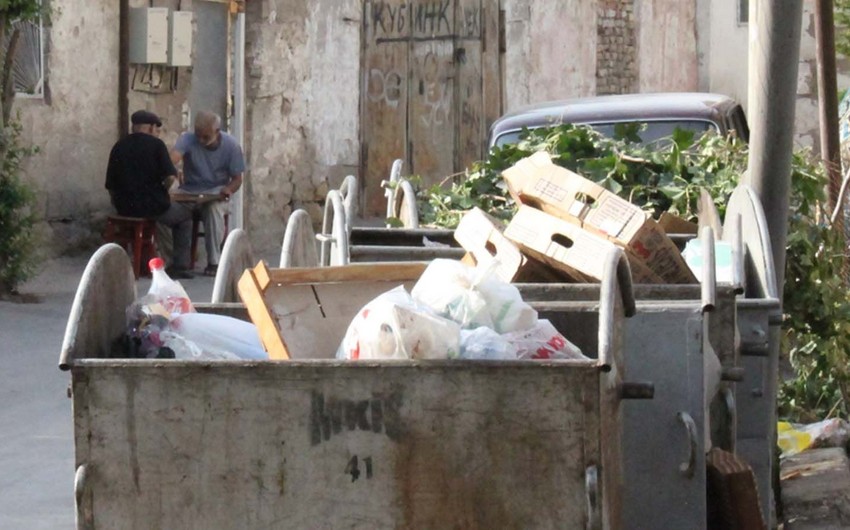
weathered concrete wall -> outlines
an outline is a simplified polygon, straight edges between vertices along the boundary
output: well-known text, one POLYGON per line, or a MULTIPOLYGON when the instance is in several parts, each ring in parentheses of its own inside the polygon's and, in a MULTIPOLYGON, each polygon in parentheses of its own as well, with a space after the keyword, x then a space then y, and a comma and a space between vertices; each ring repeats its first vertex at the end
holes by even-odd
MULTIPOLYGON (((749 25, 738 24, 736 3, 710 2, 710 30, 709 57, 708 90, 726 94, 740 101, 747 109, 749 25)), ((815 32, 813 14, 814 4, 813 0, 805 0, 802 24, 800 59, 798 70, 797 97, 795 116, 795 145, 799 147, 811 147, 815 153, 820 153, 815 32)), ((838 91, 850 86, 850 63, 846 58, 838 57, 838 91)))
MULTIPOLYGON (((814 4, 813 0, 807 0, 804 4, 801 39, 800 60, 798 75, 796 118, 797 145, 811 147, 816 154, 820 156, 820 143, 818 98, 818 89, 814 11, 814 4)), ((837 59, 837 89, 839 93, 843 90, 850 88, 850 60, 840 55, 837 59)))
POLYGON ((638 36, 636 53, 639 65, 639 76, 638 91, 643 92, 676 91, 696 91, 699 85, 698 72, 696 20, 696 6, 694 2, 683 2, 679 0, 636 0, 634 9, 637 20, 638 36))
POLYGON ((596 94, 596 64, 597 18, 596 3, 580 0, 566 0, 555 2, 539 0, 504 0, 502 6, 505 12, 506 51, 503 62, 505 93, 504 107, 506 111, 527 104, 541 101, 591 95, 596 94))
POLYGON ((246 223, 254 246, 262 248, 281 243, 288 214, 295 208, 306 207, 316 221, 320 221, 321 213, 318 203, 324 199, 329 185, 337 185, 347 173, 356 173, 359 152, 360 36, 361 2, 357 0, 321 0, 314 2, 299 0, 264 0, 247 4, 247 31, 246 58, 248 66, 248 100, 246 141, 250 174, 246 184, 246 223))
POLYGON ((110 202, 104 186, 106 161, 112 145, 117 138, 117 116, 118 64, 116 58, 118 43, 118 2, 80 2, 69 0, 52 0, 53 14, 48 43, 47 64, 49 96, 43 100, 18 98, 15 105, 20 114, 24 130, 24 140, 40 147, 40 153, 25 164, 25 181, 36 187, 39 193, 37 212, 46 239, 43 247, 47 255, 54 255, 97 240, 100 235, 96 231, 110 202))
POLYGON ((737 2, 720 2, 712 1, 709 8, 710 25, 708 29, 710 36, 710 47, 708 65, 708 84, 701 87, 702 89, 727 95, 742 103, 746 109, 748 84, 747 74, 748 68, 748 47, 749 39, 748 35, 749 25, 738 23, 737 2))

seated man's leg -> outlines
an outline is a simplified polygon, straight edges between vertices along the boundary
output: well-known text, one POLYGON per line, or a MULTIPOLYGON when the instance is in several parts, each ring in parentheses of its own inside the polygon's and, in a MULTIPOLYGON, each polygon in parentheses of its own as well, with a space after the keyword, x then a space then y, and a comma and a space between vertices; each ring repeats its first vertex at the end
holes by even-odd
POLYGON ((192 213, 191 209, 182 204, 176 203, 172 203, 167 211, 157 218, 159 222, 171 228, 173 243, 173 249, 171 265, 176 269, 183 270, 187 270, 190 262, 191 233, 192 229, 192 213))
POLYGON ((156 227, 156 244, 158 255, 167 263, 173 262, 173 239, 171 226, 168 225, 162 222, 157 222, 156 227))
POLYGON ((207 256, 208 267, 214 267, 218 265, 220 257, 222 241, 224 237, 224 215, 229 212, 230 203, 225 201, 213 201, 205 204, 202 211, 202 216, 204 224, 205 242, 205 248, 207 256))

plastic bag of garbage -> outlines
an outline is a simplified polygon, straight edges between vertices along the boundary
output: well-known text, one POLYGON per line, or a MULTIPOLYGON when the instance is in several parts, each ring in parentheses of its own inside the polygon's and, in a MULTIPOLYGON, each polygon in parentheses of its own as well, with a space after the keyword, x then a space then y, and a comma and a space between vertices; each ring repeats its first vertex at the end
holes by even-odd
POLYGON ((455 322, 439 316, 428 308, 417 303, 403 287, 400 286, 375 298, 360 310, 349 326, 337 353, 338 358, 351 360, 366 359, 444 359, 457 357, 460 350, 460 328, 455 322))
POLYGON ((484 327, 480 327, 473 330, 461 330, 460 335, 460 359, 483 360, 517 360, 517 348, 501 335, 489 328, 484 327))
POLYGON ((588 359, 579 348, 568 340, 546 319, 540 319, 530 329, 505 334, 501 336, 516 348, 517 358, 522 359, 588 359))
POLYGON ((126 319, 127 325, 126 332, 127 342, 126 351, 122 352, 122 356, 127 356, 133 358, 174 358, 173 350, 165 349, 161 333, 169 327, 170 313, 159 303, 151 297, 145 295, 126 308, 126 319))
POLYGON ((475 268, 454 260, 436 259, 431 262, 410 292, 415 300, 429 307, 442 316, 456 322, 465 329, 474 329, 481 326, 489 327, 499 333, 518 331, 533 327, 537 319, 537 312, 523 301, 517 288, 498 279, 493 273, 494 265, 484 269, 475 268))
POLYGON ((148 263, 153 277, 150 287, 146 294, 133 302, 126 310, 127 334, 130 351, 124 353, 132 357, 149 358, 174 358, 174 352, 164 344, 161 334, 168 329, 170 321, 175 315, 193 313, 195 310, 188 295, 180 283, 170 278, 164 270, 164 261, 160 258, 153 258, 148 263))
POLYGON ((784 457, 795 455, 810 448, 823 447, 844 447, 850 439, 850 424, 845 420, 838 418, 832 418, 809 424, 797 424, 780 421, 777 425, 778 444, 784 457))
POLYGON ((216 358, 227 359, 266 360, 268 356, 260 343, 258 331, 254 324, 223 315, 196 313, 188 313, 175 316, 169 324, 169 331, 183 340, 178 342, 174 336, 169 337, 176 344, 183 346, 180 351, 174 350, 176 358, 203 359, 216 358), (195 347, 186 347, 189 342, 195 347))

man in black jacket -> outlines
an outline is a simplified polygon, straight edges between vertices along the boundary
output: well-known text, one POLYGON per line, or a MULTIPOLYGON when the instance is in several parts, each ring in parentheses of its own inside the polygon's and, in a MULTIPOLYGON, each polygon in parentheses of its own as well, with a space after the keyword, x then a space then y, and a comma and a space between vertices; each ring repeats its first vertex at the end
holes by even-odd
POLYGON ((174 243, 173 262, 166 272, 174 279, 188 279, 194 277, 188 270, 190 253, 192 222, 192 211, 184 205, 171 202, 168 191, 169 177, 177 177, 177 171, 170 159, 168 148, 157 136, 162 123, 156 114, 140 109, 131 116, 132 132, 114 145, 109 156, 105 187, 109 190, 112 203, 120 216, 152 218, 171 228, 174 243))

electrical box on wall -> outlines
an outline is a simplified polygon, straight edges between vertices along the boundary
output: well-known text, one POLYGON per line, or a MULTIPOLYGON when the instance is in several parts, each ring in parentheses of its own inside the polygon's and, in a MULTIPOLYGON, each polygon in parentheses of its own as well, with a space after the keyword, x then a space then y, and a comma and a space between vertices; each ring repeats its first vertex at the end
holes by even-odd
POLYGON ((192 54, 192 29, 193 13, 190 11, 171 11, 169 17, 169 21, 168 28, 169 32, 168 39, 168 66, 181 67, 191 66, 192 54))
POLYGON ((168 28, 169 8, 131 8, 129 12, 129 62, 139 64, 165 64, 168 59, 168 28))

